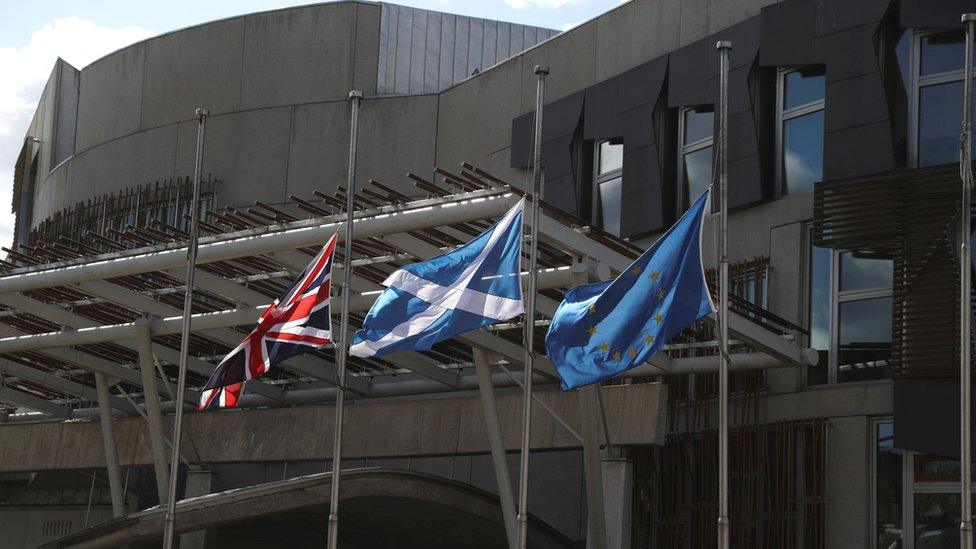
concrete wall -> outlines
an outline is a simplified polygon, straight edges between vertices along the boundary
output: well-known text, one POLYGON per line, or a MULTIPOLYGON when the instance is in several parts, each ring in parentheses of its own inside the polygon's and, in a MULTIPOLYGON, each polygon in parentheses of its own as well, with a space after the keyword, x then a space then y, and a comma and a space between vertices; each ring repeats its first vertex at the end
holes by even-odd
POLYGON ((0 509, 0 530, 3 534, 2 546, 8 549, 32 549, 71 533, 84 529, 86 525, 91 526, 112 519, 111 508, 103 506, 94 506, 89 510, 84 506, 73 507, 16 507, 0 509))

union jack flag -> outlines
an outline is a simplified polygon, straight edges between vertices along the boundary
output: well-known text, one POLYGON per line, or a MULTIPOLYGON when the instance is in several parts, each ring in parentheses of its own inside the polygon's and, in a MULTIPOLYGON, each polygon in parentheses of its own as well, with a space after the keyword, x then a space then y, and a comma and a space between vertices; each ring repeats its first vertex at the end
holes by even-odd
POLYGON ((291 287, 266 309, 249 335, 220 362, 203 388, 198 410, 232 408, 237 406, 245 381, 261 376, 277 363, 310 350, 320 348, 331 343, 330 294, 332 263, 337 235, 333 235, 291 287))

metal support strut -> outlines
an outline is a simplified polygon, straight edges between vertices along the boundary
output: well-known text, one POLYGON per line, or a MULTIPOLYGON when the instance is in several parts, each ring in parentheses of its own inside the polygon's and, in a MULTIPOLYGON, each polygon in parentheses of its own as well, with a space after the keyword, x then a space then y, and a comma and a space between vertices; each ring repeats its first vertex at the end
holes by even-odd
MULTIPOLYGON (((117 518, 125 515, 124 501, 117 446, 114 431, 109 383, 105 375, 100 373, 95 373, 96 388, 99 404, 99 415, 103 439, 110 490, 113 517, 117 518)), ((156 397, 153 394, 150 398, 156 397)))
POLYGON ((351 256, 352 252, 355 182, 359 106, 363 96, 361 91, 353 90, 348 93, 351 101, 351 121, 348 172, 346 195, 346 214, 343 267, 343 284, 341 290, 341 315, 339 337, 336 352, 337 388, 335 410, 334 440, 332 458, 332 469, 328 534, 328 549, 336 549, 338 544, 338 535, 339 517, 338 512, 341 469, 343 422, 346 372, 346 361, 349 344, 348 317, 351 289, 351 256))
POLYGON ((545 88, 545 77, 550 72, 548 68, 538 65, 533 69, 538 78, 535 113, 534 134, 533 188, 531 210, 531 229, 529 269, 530 276, 527 290, 525 294, 527 300, 525 330, 525 346, 522 431, 520 464, 518 514, 516 520, 518 527, 518 548, 526 549, 528 522, 527 506, 532 393, 534 350, 534 328, 537 281, 538 238, 540 218, 540 204, 542 192, 542 154, 541 149, 542 125, 545 88))
POLYGON ((720 59, 720 77, 718 161, 720 206, 720 273, 719 286, 718 337, 720 350, 719 369, 719 504, 717 525, 718 529, 718 548, 728 549, 730 541, 729 497, 728 400, 729 396, 728 325, 728 290, 729 284, 728 249, 728 215, 727 141, 729 52, 732 48, 731 41, 719 41, 716 45, 720 59))
POLYGON ((198 121, 194 183, 190 210, 190 226, 187 253, 186 289, 184 300, 179 369, 177 388, 169 483, 166 512, 164 518, 164 549, 172 549, 175 539, 175 515, 178 469, 180 458, 182 436, 183 404, 186 387, 187 370, 190 338, 194 284, 194 275, 198 241, 200 200, 203 165, 203 156, 206 121, 210 111, 198 108, 195 112, 198 121))
POLYGON ((960 372, 961 474, 961 499, 960 548, 972 549, 973 545, 971 491, 972 493, 971 464, 971 371, 970 364, 971 342, 971 322, 972 308, 970 299, 971 283, 971 251, 969 243, 971 232, 971 193, 973 178, 971 155, 971 134, 974 31, 976 31, 976 13, 966 13, 961 18, 966 30, 966 41, 963 110, 960 156, 960 173, 962 184, 960 212, 960 272, 961 290, 960 294, 961 316, 960 372))

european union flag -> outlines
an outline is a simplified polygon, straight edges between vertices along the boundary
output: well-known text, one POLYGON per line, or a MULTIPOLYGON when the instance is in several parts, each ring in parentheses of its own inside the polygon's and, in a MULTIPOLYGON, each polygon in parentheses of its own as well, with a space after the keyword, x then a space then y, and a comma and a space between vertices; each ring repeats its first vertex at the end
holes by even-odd
POLYGON ((701 234, 705 208, 709 194, 707 190, 682 217, 656 242, 616 279, 574 287, 566 293, 553 318, 546 340, 548 356, 555 366, 562 380, 562 389, 569 390, 607 379, 644 362, 672 338, 691 324, 715 310, 706 284, 701 256, 701 234))

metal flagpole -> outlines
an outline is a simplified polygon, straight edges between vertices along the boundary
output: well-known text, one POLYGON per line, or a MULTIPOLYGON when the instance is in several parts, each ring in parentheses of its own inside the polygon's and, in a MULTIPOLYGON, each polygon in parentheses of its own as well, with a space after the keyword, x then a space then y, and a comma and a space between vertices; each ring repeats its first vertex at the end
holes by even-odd
MULTIPOLYGON (((195 112, 198 122, 194 183, 191 206, 191 215, 187 257, 186 289, 184 302, 177 392, 174 403, 175 411, 168 493, 164 518, 164 549, 170 549, 174 546, 175 536, 175 514, 179 459, 181 451, 183 411, 183 403, 185 395, 193 297, 195 264, 197 253, 200 192, 203 167, 203 156, 206 121, 210 111, 198 108, 195 112)), ((147 398, 156 398, 156 395, 147 395, 147 398)))
POLYGON ((719 549, 728 549, 730 541, 728 458, 728 378, 729 374, 728 353, 728 217, 727 138, 729 53, 733 44, 729 41, 719 41, 716 45, 720 58, 719 136, 717 149, 719 156, 720 232, 720 263, 718 324, 720 352, 719 371, 719 482, 718 543, 719 549))
POLYGON ((960 404, 961 434, 961 515, 960 532, 962 549, 973 549, 971 490, 971 372, 970 368, 971 334, 970 329, 972 310, 970 298, 971 284, 971 250, 969 245, 971 229, 971 192, 973 177, 971 158, 971 128, 974 30, 976 32, 976 13, 966 13, 961 18, 966 28, 963 115, 960 156, 960 173, 962 184, 962 200, 960 210, 960 253, 961 309, 960 382, 961 400, 960 404))
POLYGON ((337 549, 339 518, 338 513, 342 447, 346 367, 346 361, 349 345, 348 322, 348 313, 351 290, 351 280, 352 270, 351 261, 353 232, 355 180, 359 108, 363 95, 361 91, 351 90, 348 97, 351 101, 351 117, 346 206, 346 222, 343 252, 343 283, 341 291, 341 313, 340 328, 336 353, 337 383, 333 453, 329 518, 328 549, 337 549))
POLYGON ((527 508, 532 392, 534 353, 534 328, 537 282, 538 228, 539 224, 542 181, 542 150, 541 145, 542 133, 543 105, 545 93, 545 78, 549 71, 547 67, 536 65, 533 72, 538 76, 533 139, 534 152, 533 169, 533 189, 531 211, 531 229, 529 269, 530 276, 527 291, 527 302, 524 333, 525 343, 522 432, 520 462, 518 513, 517 517, 518 535, 518 548, 526 549, 527 540, 528 520, 527 508))

